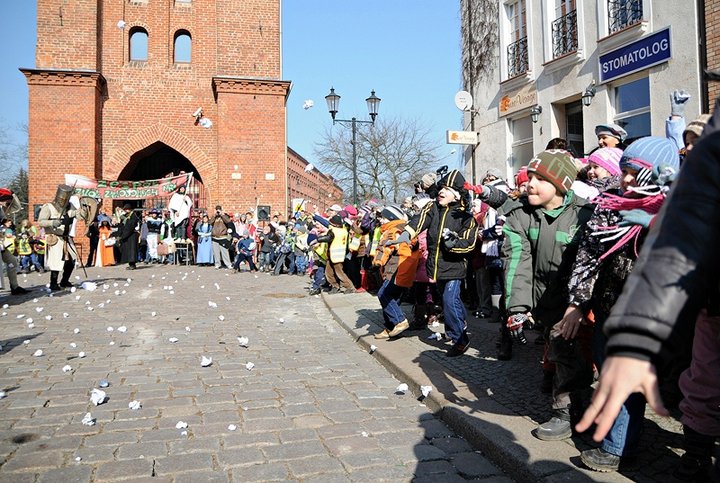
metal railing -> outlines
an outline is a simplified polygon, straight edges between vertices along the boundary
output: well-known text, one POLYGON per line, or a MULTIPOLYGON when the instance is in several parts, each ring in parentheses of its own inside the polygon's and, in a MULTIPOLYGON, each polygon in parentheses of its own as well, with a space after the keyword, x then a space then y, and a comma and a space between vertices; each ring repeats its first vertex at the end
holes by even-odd
POLYGON ((527 37, 524 37, 508 45, 507 50, 508 72, 508 78, 511 78, 527 72, 529 69, 528 46, 527 37))
POLYGON ((608 25, 609 35, 629 26, 643 21, 643 0, 608 0, 608 25))
POLYGON ((577 51, 578 47, 577 13, 575 10, 551 22, 552 24, 553 59, 571 52, 577 51))

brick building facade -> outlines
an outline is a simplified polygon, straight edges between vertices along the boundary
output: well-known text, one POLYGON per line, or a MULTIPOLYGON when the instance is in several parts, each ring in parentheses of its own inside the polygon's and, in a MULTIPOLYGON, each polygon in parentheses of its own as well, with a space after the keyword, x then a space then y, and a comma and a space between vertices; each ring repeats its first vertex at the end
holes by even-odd
POLYGON ((331 178, 295 170, 290 173, 286 134, 286 102, 291 82, 282 80, 280 16, 280 0, 38 0, 36 68, 23 70, 29 86, 29 167, 31 207, 51 200, 65 173, 111 180, 137 180, 161 178, 170 173, 193 172, 197 181, 199 205, 212 208, 217 202, 230 212, 268 204, 272 212, 288 213, 290 179, 315 186, 327 193, 337 189, 331 178), (192 115, 199 107, 213 125, 205 127, 192 115), (180 47, 179 39, 188 43, 180 47))
MULTIPOLYGON (((704 9, 704 22, 705 32, 704 45, 700 46, 705 48, 705 57, 706 67, 711 70, 720 70, 720 0, 706 0, 702 2, 704 9)), ((709 82, 705 84, 707 95, 707 104, 705 112, 711 112, 714 106, 716 100, 720 94, 720 82, 709 82)))

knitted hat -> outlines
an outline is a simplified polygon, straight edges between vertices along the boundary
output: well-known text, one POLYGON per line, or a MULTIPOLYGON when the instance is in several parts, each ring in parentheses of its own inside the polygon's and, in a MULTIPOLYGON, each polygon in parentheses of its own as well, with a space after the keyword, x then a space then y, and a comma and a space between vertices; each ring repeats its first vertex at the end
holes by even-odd
POLYGON ((344 210, 349 216, 353 217, 358 215, 358 212, 356 208, 355 207, 351 205, 346 205, 348 206, 345 206, 344 210))
POLYGON ((634 142, 624 151, 619 164, 621 169, 628 168, 639 170, 643 168, 651 170, 654 166, 665 165, 671 167, 677 172, 679 168, 679 156, 677 148, 673 142, 663 137, 648 136, 639 139, 634 142))
POLYGON ((388 205, 381 211, 381 217, 388 219, 390 221, 400 220, 404 220, 407 218, 403 210, 399 206, 395 205, 388 205))
POLYGON ((437 184, 439 188, 446 187, 451 188, 458 192, 462 194, 466 191, 464 187, 465 179, 463 175, 457 170, 452 170, 440 179, 437 184))
POLYGON ((422 184, 424 189, 426 189, 433 185, 437 180, 438 177, 436 173, 429 173, 422 176, 421 181, 422 184))
POLYGON ((489 169, 488 169, 483 179, 484 179, 490 176, 500 179, 503 178, 503 175, 500 170, 499 170, 495 168, 491 168, 489 169))
POLYGON ((554 185, 560 193, 565 194, 571 187, 577 175, 577 170, 573 158, 567 151, 561 150, 546 150, 535 156, 530 162, 527 169, 528 173, 535 173, 554 185))
POLYGON ((619 165, 619 161, 623 154, 622 150, 616 148, 605 147, 598 149, 588 156, 588 162, 593 163, 609 172, 611 176, 619 175, 621 173, 619 165))
POLYGON ((683 132, 683 141, 685 138, 686 133, 691 132, 698 136, 701 136, 706 124, 710 120, 711 116, 710 114, 703 114, 688 124, 683 132))
POLYGON ((334 216, 330 218, 329 223, 334 226, 339 227, 341 227, 343 222, 342 221, 341 217, 337 215, 334 215, 334 216))
POLYGON ((528 175, 528 171, 527 167, 522 167, 518 172, 515 177, 515 186, 518 187, 524 183, 529 181, 528 175))
POLYGON ((333 204, 332 206, 327 209, 332 210, 338 212, 342 210, 342 208, 341 206, 337 204, 333 204))
POLYGON ((611 136, 617 138, 620 142, 624 141, 627 136, 627 132, 623 128, 617 124, 603 124, 595 126, 595 134, 599 137, 603 135, 611 136))

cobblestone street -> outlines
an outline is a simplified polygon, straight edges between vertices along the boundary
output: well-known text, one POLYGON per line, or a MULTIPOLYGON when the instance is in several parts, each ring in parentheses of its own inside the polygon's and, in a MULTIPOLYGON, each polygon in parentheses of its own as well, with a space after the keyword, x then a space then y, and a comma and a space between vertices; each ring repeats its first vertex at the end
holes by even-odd
MULTIPOLYGON (((0 388, 7 394, 0 402, 0 480, 11 482, 100 481, 122 479, 183 482, 300 480, 305 481, 458 481, 469 479, 512 481, 437 418, 410 393, 395 393, 399 383, 338 325, 320 298, 306 296, 304 278, 231 273, 203 267, 141 266, 134 272, 122 268, 88 269, 89 279, 97 283, 97 290, 62 291, 51 297, 42 289, 49 275, 20 277, 22 286, 36 289, 27 297, 0 296, 1 312, 0 388), (108 382, 106 403, 94 406, 90 393, 103 379, 108 382), (96 424, 89 426, 81 422, 89 411, 96 424), (212 357, 212 365, 201 368, 201 357, 212 357), (131 401, 139 401, 142 409, 129 409, 131 401), (247 347, 242 346, 237 337, 248 337, 247 347)), ((84 278, 81 269, 73 274, 84 278)))

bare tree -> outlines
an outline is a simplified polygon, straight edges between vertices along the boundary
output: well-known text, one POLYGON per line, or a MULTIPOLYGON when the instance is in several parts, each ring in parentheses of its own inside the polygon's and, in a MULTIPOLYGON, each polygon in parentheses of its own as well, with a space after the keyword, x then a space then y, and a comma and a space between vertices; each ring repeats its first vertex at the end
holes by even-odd
POLYGON ((27 169, 28 155, 28 148, 27 141, 28 129, 27 125, 21 125, 14 128, 7 125, 8 124, 0 120, 0 185, 7 185, 18 173, 22 169, 27 169))
MULTIPOLYGON (((413 192, 413 186, 424 174, 435 169, 436 152, 440 147, 429 140, 430 130, 413 120, 378 118, 374 125, 357 124, 357 158, 358 196, 359 200, 376 198, 396 203, 413 192)), ((346 193, 352 193, 353 172, 352 165, 352 135, 350 129, 336 126, 325 131, 322 142, 316 144, 314 152, 322 171, 333 176, 346 193)))

